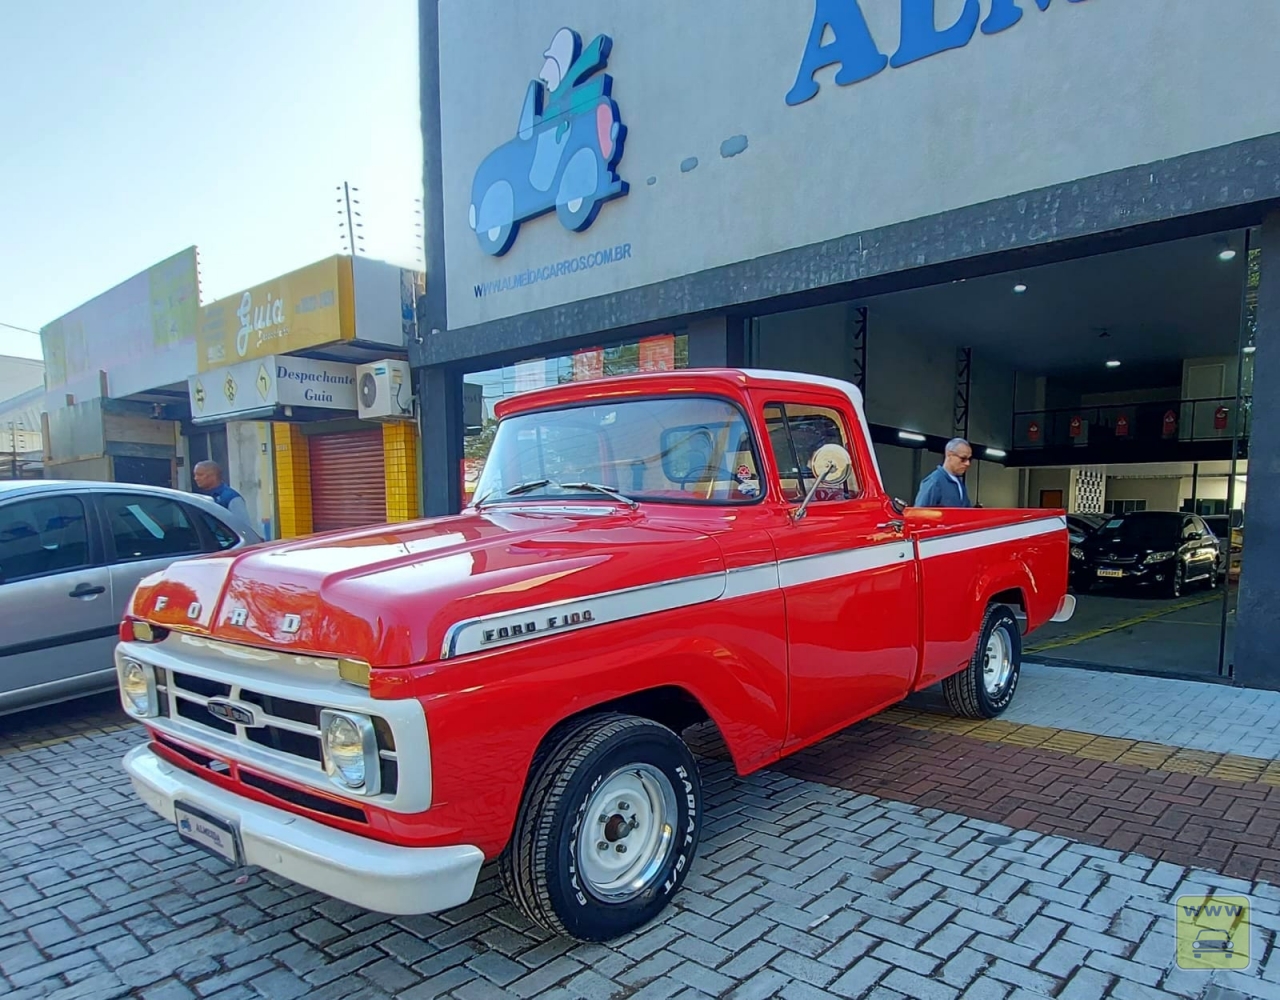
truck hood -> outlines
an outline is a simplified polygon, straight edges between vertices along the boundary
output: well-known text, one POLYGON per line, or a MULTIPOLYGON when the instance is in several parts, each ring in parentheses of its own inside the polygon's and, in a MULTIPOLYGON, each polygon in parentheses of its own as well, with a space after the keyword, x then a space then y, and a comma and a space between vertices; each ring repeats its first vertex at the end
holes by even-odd
POLYGON ((134 594, 130 614, 145 621, 234 643, 296 651, 302 655, 353 658, 378 668, 435 661, 463 629, 470 640, 452 653, 474 652, 485 620, 499 616, 488 642, 509 622, 501 616, 669 581, 676 566, 681 579, 700 578, 699 589, 686 602, 716 599, 724 588, 725 566, 718 544, 707 534, 647 517, 643 512, 572 514, 494 509, 437 519, 315 536, 304 540, 255 546, 241 551, 179 562, 141 582, 134 594))

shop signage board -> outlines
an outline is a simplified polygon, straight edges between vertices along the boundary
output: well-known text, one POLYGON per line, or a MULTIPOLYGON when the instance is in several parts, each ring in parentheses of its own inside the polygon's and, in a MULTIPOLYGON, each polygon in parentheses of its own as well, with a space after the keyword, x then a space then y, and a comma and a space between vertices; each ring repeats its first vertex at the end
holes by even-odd
POLYGON ((352 264, 349 257, 334 256, 254 287, 217 300, 201 309, 198 339, 197 372, 204 373, 238 363, 354 339, 356 330, 352 264))
POLYGON ((316 408, 355 412, 357 408, 356 365, 295 357, 268 355, 191 376, 188 380, 188 392, 193 419, 197 422, 208 422, 212 420, 267 419, 277 407, 288 406, 316 408))
MULTIPOLYGON (((1269 0, 776 0, 744 8, 739 0, 562 1, 511 6, 510 0, 439 0, 440 149, 448 329, 455 330, 633 290, 784 252, 1280 131, 1280 92, 1273 86, 1274 40, 1280 33, 1280 5, 1269 0), (590 184, 559 197, 571 147, 590 184), (1230 74, 1204 52, 1231 52, 1230 74)), ((778 271, 769 294, 803 291, 822 276, 778 271)), ((736 306, 761 290, 730 285, 705 293, 736 306)))
POLYGON ((175 383, 181 383, 194 368, 199 306, 196 247, 191 247, 131 277, 43 327, 40 331, 48 390, 84 399, 101 395, 100 372, 106 371, 109 394, 116 398, 175 383))

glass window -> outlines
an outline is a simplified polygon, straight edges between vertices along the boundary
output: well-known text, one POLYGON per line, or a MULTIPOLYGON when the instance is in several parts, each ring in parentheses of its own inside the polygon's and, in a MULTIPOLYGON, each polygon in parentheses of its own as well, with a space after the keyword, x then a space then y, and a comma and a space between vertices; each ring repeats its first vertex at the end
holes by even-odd
POLYGON ((118 561, 148 560, 197 553, 203 550, 199 534, 184 505, 166 498, 139 494, 108 494, 103 496, 103 502, 118 561))
POLYGON ((88 536, 84 506, 80 500, 69 496, 51 496, 13 502, 0 507, 0 583, 69 571, 89 564, 88 536))
POLYGON ((230 528, 220 520, 206 512, 197 510, 196 515, 202 520, 215 541, 216 550, 221 551, 234 547, 240 540, 239 536, 230 528))
MULTIPOLYGON (((797 502, 803 499, 816 478, 810 465, 813 455, 822 444, 839 444, 852 454, 849 437, 842 418, 838 411, 828 408, 788 403, 767 405, 764 411, 771 447, 779 473, 782 494, 787 501, 797 502)), ((820 487, 814 494, 814 502, 846 500, 857 497, 862 490, 854 469, 844 484, 820 487)))
POLYGON ((638 500, 715 503, 753 502, 762 495, 756 455, 748 425, 741 411, 727 400, 712 398, 669 398, 629 399, 511 416, 500 425, 474 495, 487 503, 528 497, 553 498, 600 496, 599 491, 568 487, 573 483, 593 483, 638 500))
POLYGON ((496 433, 495 403, 522 392, 547 386, 650 371, 688 369, 688 336, 680 333, 659 335, 605 347, 589 347, 561 357, 536 359, 465 376, 474 407, 465 420, 463 479, 464 503, 473 499, 496 433))

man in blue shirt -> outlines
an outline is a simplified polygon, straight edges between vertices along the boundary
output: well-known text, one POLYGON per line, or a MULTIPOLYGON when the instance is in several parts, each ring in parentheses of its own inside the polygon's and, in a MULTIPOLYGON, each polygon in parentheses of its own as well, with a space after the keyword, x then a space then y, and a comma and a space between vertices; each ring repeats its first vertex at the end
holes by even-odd
POLYGON ((972 449, 968 442, 960 437, 947 442, 943 464, 923 479, 919 487, 914 506, 919 507, 974 507, 967 491, 964 477, 972 461, 972 449))
POLYGON ((242 527, 251 527, 247 506, 242 496, 223 481, 220 466, 214 462, 205 460, 197 463, 193 469, 193 477, 197 489, 204 493, 229 512, 242 527))

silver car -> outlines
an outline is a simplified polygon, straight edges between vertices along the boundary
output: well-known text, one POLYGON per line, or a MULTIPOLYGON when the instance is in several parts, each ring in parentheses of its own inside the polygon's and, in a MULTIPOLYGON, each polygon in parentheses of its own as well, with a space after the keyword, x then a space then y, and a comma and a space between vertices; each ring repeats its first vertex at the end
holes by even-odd
POLYGON ((154 487, 110 483, 36 480, 0 482, 0 715, 116 687, 113 653, 123 612, 139 580, 179 559, 242 547, 262 541, 249 526, 237 523, 224 509, 205 497, 154 487))

